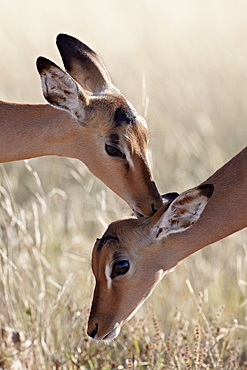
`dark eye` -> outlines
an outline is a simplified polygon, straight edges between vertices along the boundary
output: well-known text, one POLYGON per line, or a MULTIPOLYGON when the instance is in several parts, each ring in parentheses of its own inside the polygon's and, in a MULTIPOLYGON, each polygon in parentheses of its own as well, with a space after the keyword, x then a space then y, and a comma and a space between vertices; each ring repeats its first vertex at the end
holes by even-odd
POLYGON ((111 276, 112 280, 115 277, 126 274, 128 272, 129 268, 129 261, 125 260, 121 261, 119 261, 113 264, 113 266, 111 276))
POLYGON ((111 156, 123 158, 125 158, 125 156, 120 150, 120 149, 115 146, 111 145, 105 144, 105 149, 108 155, 111 156))

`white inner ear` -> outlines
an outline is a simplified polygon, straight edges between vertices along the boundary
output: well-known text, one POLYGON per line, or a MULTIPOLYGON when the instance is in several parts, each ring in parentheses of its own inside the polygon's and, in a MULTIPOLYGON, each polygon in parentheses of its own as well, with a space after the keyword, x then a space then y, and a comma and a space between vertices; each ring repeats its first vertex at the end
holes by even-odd
POLYGON ((57 108, 64 109, 70 112, 72 116, 78 120, 78 121, 83 122, 85 118, 85 112, 84 108, 85 102, 85 98, 82 94, 76 82, 72 78, 69 74, 55 67, 51 67, 50 69, 45 71, 41 77, 42 88, 44 95, 48 101, 52 104, 54 104, 57 108))
POLYGON ((159 239, 167 236, 172 233, 176 233, 184 231, 192 226, 200 217, 208 201, 208 197, 204 195, 197 189, 193 189, 185 192, 178 196, 170 205, 160 218, 156 224, 151 230, 151 236, 159 239))

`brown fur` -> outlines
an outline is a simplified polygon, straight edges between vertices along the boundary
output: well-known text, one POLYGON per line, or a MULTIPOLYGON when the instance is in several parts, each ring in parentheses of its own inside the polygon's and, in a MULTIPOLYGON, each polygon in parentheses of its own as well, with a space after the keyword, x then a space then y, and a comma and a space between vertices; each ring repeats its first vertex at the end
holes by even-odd
MULTIPOLYGON (((96 284, 91 313, 88 324, 88 333, 99 340, 109 336, 113 338, 119 333, 114 329, 117 322, 119 330, 127 320, 129 316, 145 299, 152 291, 164 274, 189 255, 247 226, 247 147, 221 168, 190 194, 197 192, 200 199, 208 198, 212 196, 200 218, 192 227, 183 232, 173 234, 163 238, 157 239, 159 235, 152 235, 151 231, 168 210, 171 203, 164 205, 152 218, 131 219, 121 220, 110 224, 105 234, 117 237, 117 242, 106 242, 100 253, 96 254, 97 242, 94 248, 92 258, 93 271, 96 279, 96 284), (130 268, 128 273, 112 280, 112 287, 108 290, 105 274, 105 267, 111 263, 116 250, 123 255, 123 259, 129 261, 130 268), (209 183, 214 185, 214 194, 212 186, 205 185, 209 183), (91 332, 97 326, 97 331, 91 332)), ((187 195, 188 191, 180 195, 188 202, 191 195, 187 195)), ((181 228, 191 225, 185 220, 183 225, 183 214, 181 228)), ((176 200, 180 201, 178 196, 174 201, 174 208, 176 200)), ((158 234, 163 230, 157 229, 158 234)))
POLYGON ((60 35, 57 40, 58 46, 66 68, 70 74, 63 71, 52 62, 45 58, 41 57, 37 59, 37 66, 42 78, 45 98, 52 104, 66 111, 58 110, 46 105, 34 105, 0 102, 0 162, 5 162, 32 158, 40 156, 55 155, 66 157, 76 158, 84 162, 89 169, 111 189, 127 202, 135 212, 149 216, 162 205, 162 200, 153 180, 146 156, 148 140, 148 131, 141 116, 136 112, 127 100, 113 85, 107 71, 98 55, 86 45, 68 35, 60 35), (120 150, 128 152, 121 159, 108 155, 105 149, 105 145, 111 134, 117 134, 119 138, 118 144, 120 150), (127 113, 126 120, 115 122, 114 117, 117 109, 121 109, 127 113), (134 116, 134 120, 127 118, 134 116), (57 82, 55 76, 59 76, 57 82))

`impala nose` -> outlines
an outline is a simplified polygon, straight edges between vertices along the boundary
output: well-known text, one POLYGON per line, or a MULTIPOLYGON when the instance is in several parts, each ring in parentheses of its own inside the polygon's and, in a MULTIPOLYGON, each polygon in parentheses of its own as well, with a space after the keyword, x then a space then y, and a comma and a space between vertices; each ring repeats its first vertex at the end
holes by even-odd
POLYGON ((153 214, 155 214, 156 213, 158 209, 155 205, 156 204, 152 204, 151 207, 153 214))
POLYGON ((96 335, 98 331, 98 324, 96 323, 93 329, 92 329, 87 332, 90 337, 94 338, 96 335))

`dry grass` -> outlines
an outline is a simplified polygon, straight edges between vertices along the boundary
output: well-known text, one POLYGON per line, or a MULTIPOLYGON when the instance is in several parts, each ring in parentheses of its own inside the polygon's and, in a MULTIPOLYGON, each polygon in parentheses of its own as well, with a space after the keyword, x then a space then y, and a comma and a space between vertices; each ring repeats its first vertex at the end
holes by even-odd
MULTIPOLYGON (((129 214, 128 207, 90 174, 79 161, 50 158, 0 165, 0 326, 13 329, 17 334, 13 336, 10 329, 2 332, 0 338, 0 368, 51 369, 246 369, 247 250, 245 230, 190 257, 164 278, 150 298, 133 320, 125 326, 119 338, 110 344, 96 344, 85 335, 85 328, 94 283, 90 269, 90 255, 94 239, 101 235, 109 222, 129 214)), ((247 3, 242 0, 207 1, 189 0, 171 2, 165 1, 80 1, 65 2, 60 0, 37 2, 12 0, 7 3, 0 0, 0 43, 1 49, 0 98, 4 100, 26 102, 43 102, 38 74, 35 69, 35 60, 38 55, 45 55, 60 64, 54 41, 58 32, 67 32, 90 44, 103 58, 115 82, 139 111, 147 117, 151 134, 149 156, 155 178, 161 192, 182 191, 199 183, 246 145, 247 128, 247 49, 245 43, 247 28, 247 3)))

